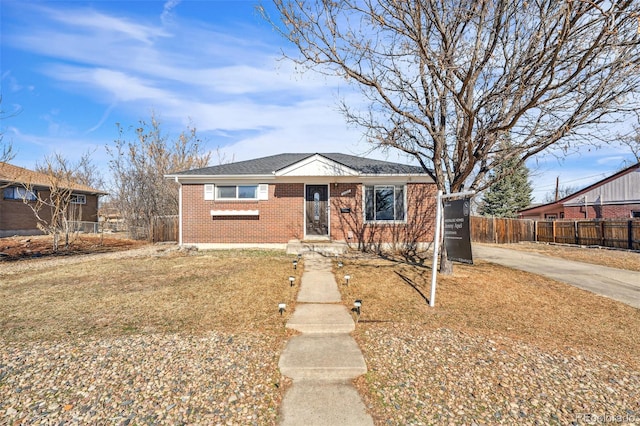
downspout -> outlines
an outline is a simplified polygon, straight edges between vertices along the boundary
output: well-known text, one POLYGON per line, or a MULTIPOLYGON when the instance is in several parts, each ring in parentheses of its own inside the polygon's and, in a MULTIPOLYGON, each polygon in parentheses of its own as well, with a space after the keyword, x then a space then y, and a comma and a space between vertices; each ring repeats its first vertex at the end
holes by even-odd
POLYGON ((179 177, 175 177, 175 182, 179 184, 179 232, 178 245, 181 246, 183 245, 183 234, 182 217, 183 213, 182 206, 182 185, 179 181, 179 177))

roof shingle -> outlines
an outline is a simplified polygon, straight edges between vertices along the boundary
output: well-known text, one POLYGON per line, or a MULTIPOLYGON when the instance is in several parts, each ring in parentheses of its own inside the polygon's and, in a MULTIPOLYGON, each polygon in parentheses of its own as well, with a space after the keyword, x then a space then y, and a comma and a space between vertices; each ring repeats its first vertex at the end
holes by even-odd
MULTIPOLYGON (((17 184, 30 185, 40 187, 51 187, 51 182, 50 178, 48 175, 17 166, 12 165, 8 163, 0 162, 0 182, 7 184, 17 184)), ((69 189, 79 192, 94 194, 101 194, 106 195, 106 192, 84 185, 76 183, 72 183, 69 189)))
MULTIPOLYGON (((297 163, 317 154, 315 153, 284 153, 271 156, 238 162, 179 172, 174 174, 180 176, 193 176, 202 175, 206 176, 225 175, 268 175, 297 163)), ((422 167, 371 159, 339 153, 317 153, 319 155, 363 174, 379 174, 383 175, 404 174, 428 174, 422 167)))

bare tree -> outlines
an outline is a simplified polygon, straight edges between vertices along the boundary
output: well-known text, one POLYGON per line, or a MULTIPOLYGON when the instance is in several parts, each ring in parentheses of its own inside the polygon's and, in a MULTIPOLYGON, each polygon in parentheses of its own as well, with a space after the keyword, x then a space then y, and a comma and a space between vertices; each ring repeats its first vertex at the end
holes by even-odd
POLYGON ((543 202, 545 203, 549 203, 557 201, 577 192, 582 188, 578 186, 564 185, 560 185, 553 191, 546 193, 543 202))
POLYGON ((107 150, 110 156, 110 169, 112 173, 114 202, 120 212, 129 231, 136 238, 138 233, 146 234, 150 231, 153 219, 158 216, 177 215, 179 205, 177 184, 164 178, 166 174, 179 171, 207 166, 210 161, 210 153, 204 153, 202 145, 196 134, 196 129, 189 127, 172 140, 162 132, 160 123, 153 114, 150 122, 140 121, 140 126, 134 129, 135 140, 127 140, 125 131, 118 123, 119 138, 107 150))
MULTIPOLYGON (((629 149, 634 156, 636 163, 640 162, 640 111, 638 111, 636 117, 637 123, 632 125, 632 130, 630 133, 623 135, 618 135, 618 138, 621 145, 629 149)), ((630 166, 630 164, 623 164, 623 168, 630 166)))
POLYGON ((23 200, 32 210, 37 220, 37 228, 53 237, 53 251, 57 252, 60 247, 60 239, 64 237, 64 250, 68 249, 74 230, 72 224, 82 217, 82 204, 74 202, 74 192, 78 185, 79 171, 90 168, 91 159, 89 153, 83 155, 77 163, 71 163, 59 153, 44 158, 43 162, 36 165, 36 171, 45 177, 46 182, 22 182, 26 191, 23 200))
MULTIPOLYGON (((412 0, 402 1, 380 0, 273 0, 280 17, 272 18, 261 8, 263 14, 279 32, 296 46, 300 54, 289 57, 300 66, 343 77, 359 89, 369 105, 363 111, 342 101, 341 107, 348 122, 361 126, 375 148, 399 150, 415 158, 433 177, 439 189, 447 193, 467 189, 482 191, 493 183, 491 171, 506 160, 513 159, 518 165, 550 148, 569 148, 601 138, 601 129, 638 107, 638 91, 640 84, 640 58, 638 26, 640 3, 635 0, 412 0), (508 134, 513 142, 507 151, 499 142, 508 134)), ((451 264, 442 257, 441 272, 450 272, 451 264)))
MULTIPOLYGON (((0 127, 0 163, 7 162, 11 161, 15 156, 12 145, 10 142, 5 141, 4 136, 4 128, 0 127)), ((3 120, 15 114, 16 113, 7 113, 1 108, 2 100, 2 95, 0 95, 0 120, 3 120)))

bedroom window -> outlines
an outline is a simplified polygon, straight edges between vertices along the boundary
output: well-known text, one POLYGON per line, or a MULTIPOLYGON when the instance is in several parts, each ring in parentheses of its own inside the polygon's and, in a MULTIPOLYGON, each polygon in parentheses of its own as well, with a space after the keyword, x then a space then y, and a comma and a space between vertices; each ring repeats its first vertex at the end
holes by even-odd
POLYGON ((385 221, 389 222, 398 221, 404 221, 406 216, 405 205, 405 190, 404 186, 398 185, 378 185, 374 186, 365 186, 365 221, 385 221))

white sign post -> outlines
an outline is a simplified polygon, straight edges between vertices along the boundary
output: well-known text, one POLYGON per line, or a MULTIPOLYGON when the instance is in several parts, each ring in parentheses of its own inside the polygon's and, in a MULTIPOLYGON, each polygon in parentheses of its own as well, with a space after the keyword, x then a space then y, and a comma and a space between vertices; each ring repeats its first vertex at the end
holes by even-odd
POLYGON ((437 275, 438 260, 437 260, 440 243, 440 238, 442 223, 442 199, 465 197, 474 195, 475 191, 460 192, 443 195, 442 191, 438 190, 436 198, 436 226, 434 240, 434 248, 432 268, 432 272, 431 289, 429 303, 430 307, 435 307, 435 299, 437 275))

